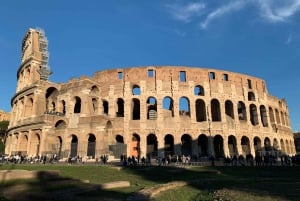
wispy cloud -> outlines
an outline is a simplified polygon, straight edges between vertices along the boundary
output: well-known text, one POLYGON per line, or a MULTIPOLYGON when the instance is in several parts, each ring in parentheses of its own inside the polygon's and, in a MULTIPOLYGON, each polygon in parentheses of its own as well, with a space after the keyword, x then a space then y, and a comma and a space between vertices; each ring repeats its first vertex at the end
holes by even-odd
POLYGON ((273 0, 257 0, 258 5, 260 10, 260 13, 263 18, 264 19, 270 22, 276 23, 277 22, 283 22, 287 20, 297 12, 300 11, 300 0, 287 0, 283 1, 273 0))
POLYGON ((203 22, 200 23, 201 28, 205 29, 209 23, 213 20, 217 18, 219 18, 227 14, 229 14, 235 11, 239 10, 244 7, 244 6, 246 3, 246 1, 233 1, 228 4, 220 7, 216 9, 210 13, 208 15, 203 22))
POLYGON ((217 19, 221 18, 226 15, 235 13, 241 10, 247 6, 255 6, 257 14, 263 21, 270 23, 282 23, 287 21, 295 14, 300 11, 300 0, 227 0, 225 4, 217 4, 217 6, 210 6, 210 1, 203 0, 200 2, 195 2, 184 4, 177 4, 179 3, 165 5, 167 9, 174 19, 175 19, 185 23, 191 22, 192 20, 196 20, 200 22, 200 26, 202 29, 206 29, 210 23, 217 19))
POLYGON ((191 3, 186 4, 188 5, 174 4, 170 4, 166 5, 166 6, 168 10, 174 18, 175 19, 179 20, 186 23, 191 21, 193 17, 199 16, 202 15, 202 11, 204 10, 206 6, 204 3, 200 2, 193 2, 191 3))

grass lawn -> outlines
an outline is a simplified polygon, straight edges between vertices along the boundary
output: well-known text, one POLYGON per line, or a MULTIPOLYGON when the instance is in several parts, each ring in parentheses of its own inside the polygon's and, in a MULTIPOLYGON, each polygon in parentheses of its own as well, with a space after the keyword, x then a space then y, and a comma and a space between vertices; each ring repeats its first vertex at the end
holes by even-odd
POLYGON ((286 200, 293 201, 300 200, 300 166, 294 167, 191 167, 183 168, 171 166, 167 167, 144 167, 117 169, 112 166, 81 165, 15 165, 8 164, 0 166, 1 170, 23 169, 28 170, 60 170, 59 178, 46 179, 40 178, 29 180, 21 180, 5 182, 1 182, 1 189, 0 200, 10 200, 6 195, 7 192, 20 192, 20 196, 15 196, 13 200, 30 200, 39 199, 36 194, 42 194, 47 197, 48 194, 53 196, 48 198, 48 200, 57 200, 53 197, 67 196, 63 200, 125 200, 133 194, 145 189, 159 186, 174 181, 185 181, 187 185, 180 187, 163 191, 150 199, 154 201, 199 201, 205 200, 209 201, 218 200, 247 200, 251 201, 266 200, 286 200), (88 187, 113 181, 130 181, 130 187, 105 190, 98 188, 94 189, 88 187), (74 188, 77 195, 74 197, 68 195, 74 194, 74 188), (90 183, 86 183, 87 179, 90 183))

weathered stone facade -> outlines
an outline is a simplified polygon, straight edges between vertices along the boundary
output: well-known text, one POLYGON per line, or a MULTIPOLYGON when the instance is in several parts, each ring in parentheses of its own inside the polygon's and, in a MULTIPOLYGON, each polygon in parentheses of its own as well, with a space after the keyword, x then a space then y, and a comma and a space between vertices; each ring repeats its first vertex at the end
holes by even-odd
POLYGON ((12 110, 12 116, 9 127, 6 148, 6 154, 13 154, 19 152, 29 155, 57 154, 63 157, 79 155, 84 156, 98 157, 103 154, 113 155, 117 157, 121 154, 145 156, 149 154, 153 156, 168 154, 199 156, 207 156, 214 155, 218 157, 240 154, 244 155, 278 151, 291 155, 295 154, 294 140, 290 125, 288 108, 285 100, 276 98, 268 93, 264 80, 254 77, 237 73, 214 69, 178 66, 153 66, 113 69, 96 72, 93 77, 82 77, 70 80, 66 83, 55 83, 48 81, 49 71, 45 57, 43 41, 44 34, 41 30, 29 29, 23 41, 22 52, 22 62, 17 74, 18 82, 16 94, 11 98, 12 110))
POLYGON ((10 119, 10 113, 8 112, 6 112, 2 110, 0 110, 0 121, 9 121, 10 119))

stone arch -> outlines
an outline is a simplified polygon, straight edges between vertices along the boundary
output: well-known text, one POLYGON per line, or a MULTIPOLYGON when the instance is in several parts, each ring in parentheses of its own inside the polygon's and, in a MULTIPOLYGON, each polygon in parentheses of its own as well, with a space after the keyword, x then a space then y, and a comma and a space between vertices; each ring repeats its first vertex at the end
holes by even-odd
POLYGON ((106 122, 106 127, 104 128, 109 129, 113 128, 112 122, 109 120, 106 122))
POLYGON ((77 96, 74 97, 75 102, 74 107, 74 113, 81 113, 81 98, 77 96))
POLYGON ((256 138, 255 136, 253 140, 254 148, 255 151, 257 155, 258 154, 257 151, 258 153, 261 149, 262 148, 261 143, 261 139, 260 138, 256 136, 256 138))
POLYGON ((174 153, 174 139, 173 135, 169 134, 167 134, 164 138, 164 147, 165 155, 168 156, 166 155, 171 155, 171 157, 174 153))
POLYGON ((275 123, 275 119, 273 110, 270 106, 269 109, 269 113, 271 126, 272 125, 276 124, 275 123))
POLYGON ((228 145, 229 153, 230 157, 232 157, 236 155, 237 156, 239 155, 237 147, 237 141, 235 136, 234 135, 230 135, 229 137, 228 135, 228 145))
POLYGON ((136 98, 133 98, 132 101, 132 120, 140 120, 140 100, 136 98))
POLYGON ((277 124, 281 124, 280 117, 278 109, 275 109, 275 115, 277 124))
POLYGON ((265 137, 264 141, 264 145, 265 151, 270 151, 271 149, 271 140, 267 137, 265 137))
POLYGON ((150 133, 147 137, 147 142, 146 140, 147 145, 147 149, 146 153, 149 157, 149 155, 152 157, 157 157, 158 155, 158 143, 156 135, 152 133, 150 133))
POLYGON ((99 102, 98 104, 98 98, 92 98, 92 108, 94 113, 98 113, 98 106, 99 102))
POLYGON ((256 105, 252 104, 250 106, 250 120, 253 126, 259 125, 258 124, 258 116, 257 109, 256 105))
POLYGON ((211 102, 211 115, 212 121, 222 121, 221 114, 221 110, 219 101, 216 99, 212 99, 211 102))
POLYGON ((246 136, 242 136, 241 141, 242 150, 242 154, 245 156, 249 154, 251 154, 250 141, 248 137, 246 136))
POLYGON ((252 92, 248 92, 248 101, 255 101, 255 94, 252 92))
POLYGON ((46 99, 46 111, 48 112, 52 112, 56 111, 56 107, 57 99, 59 93, 57 89, 54 87, 49 87, 46 91, 45 97, 46 99))
POLYGON ((118 98, 117 101, 117 109, 116 116, 119 117, 124 117, 124 100, 122 98, 118 98))
POLYGON ((216 158, 220 158, 224 157, 224 146, 223 137, 220 135, 216 135, 215 137, 214 135, 213 141, 214 149, 214 153, 216 158))
POLYGON ((179 115, 182 116, 190 116, 190 103, 188 98, 186 97, 180 97, 179 102, 179 115))
POLYGON ((204 96, 205 95, 203 86, 199 85, 196 85, 194 88, 194 95, 199 96, 204 96))
POLYGON ((136 133, 135 132, 132 136, 130 146, 131 144, 130 149, 130 156, 132 156, 136 157, 140 156, 140 136, 136 133))
POLYGON ((72 134, 71 137, 71 141, 70 148, 71 146, 70 153, 70 157, 76 157, 78 154, 78 139, 76 135, 74 134, 72 134))
POLYGON ((133 85, 132 90, 132 94, 135 95, 141 95, 141 90, 139 85, 133 85))
POLYGON ((28 136, 26 134, 22 134, 19 139, 20 140, 19 145, 19 151, 24 155, 28 154, 27 153, 28 140, 28 136))
POLYGON ((108 115, 109 113, 109 102, 107 100, 103 99, 102 102, 103 110, 103 114, 108 115))
POLYGON ((67 126, 65 121, 63 120, 58 120, 55 124, 55 129, 65 129, 67 126))
POLYGON ((117 143, 124 144, 124 139, 122 135, 118 134, 118 136, 117 134, 115 138, 116 142, 117 143))
POLYGON ((291 153, 290 146, 288 140, 286 139, 285 143, 286 149, 286 153, 289 154, 291 153))
POLYGON ((208 157, 208 151, 209 153, 208 144, 208 137, 204 134, 200 134, 198 137, 198 156, 201 157, 208 157))
POLYGON ((197 99, 195 105, 196 117, 196 121, 199 122, 205 121, 207 120, 206 116, 207 118, 206 109, 205 102, 201 99, 197 99))
POLYGON ((246 108, 244 102, 240 101, 239 101, 237 105, 238 111, 238 116, 240 121, 246 121, 247 119, 247 115, 246 108))
POLYGON ((187 156, 191 156, 192 154, 192 137, 188 134, 183 134, 181 138, 181 154, 187 156))
POLYGON ((174 117, 174 102, 172 98, 167 96, 168 97, 164 97, 163 102, 162 106, 163 105, 164 112, 164 116, 170 117, 174 117))
POLYGON ((260 112, 261 122, 263 126, 264 127, 268 127, 268 122, 267 111, 264 105, 261 105, 260 108, 260 112))
POLYGON ((100 91, 98 87, 95 85, 94 84, 91 88, 90 94, 92 95, 90 96, 94 96, 98 97, 100 95, 100 91))
POLYGON ((285 122, 285 118, 283 112, 281 110, 280 115, 281 113, 281 118, 282 122, 281 120, 282 124, 282 125, 286 125, 285 122))
POLYGON ((25 102, 25 106, 24 104, 25 108, 25 116, 29 116, 32 115, 33 109, 33 98, 31 97, 27 97, 26 101, 25 102))
POLYGON ((231 100, 226 100, 225 103, 225 114, 232 119, 234 119, 234 113, 233 104, 231 100))
POLYGON ((281 151, 284 153, 286 153, 286 150, 285 146, 284 141, 282 138, 280 141, 281 151))
POLYGON ((157 118, 157 102, 156 98, 151 96, 151 98, 150 96, 147 100, 147 119, 152 120, 156 120, 157 118))
POLYGON ((38 156, 40 153, 40 135, 37 133, 36 133, 32 135, 29 149, 29 155, 38 156))
POLYGON ((88 140, 87 151, 87 156, 93 158, 93 159, 95 158, 96 146, 96 138, 94 134, 90 133, 88 136, 88 140))
POLYGON ((277 150, 279 149, 279 145, 277 140, 275 137, 273 140, 273 147, 276 151, 277 150))

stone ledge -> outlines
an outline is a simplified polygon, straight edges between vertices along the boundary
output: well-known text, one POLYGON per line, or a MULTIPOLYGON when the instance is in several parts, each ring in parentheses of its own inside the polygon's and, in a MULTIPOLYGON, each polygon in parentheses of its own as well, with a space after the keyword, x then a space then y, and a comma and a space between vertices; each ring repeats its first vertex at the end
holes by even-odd
POLYGON ((51 170, 43 171, 37 170, 39 171, 20 170, 1 170, 0 173, 0 182, 12 180, 21 179, 32 179, 39 178, 41 179, 54 178, 59 176, 59 171, 57 170, 51 170))
POLYGON ((116 182, 111 182, 105 183, 100 186, 101 189, 106 189, 119 188, 128 187, 130 186, 130 182, 128 181, 114 181, 116 182))

